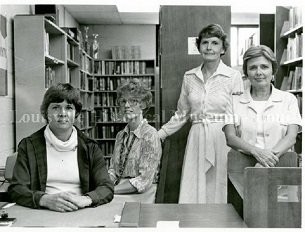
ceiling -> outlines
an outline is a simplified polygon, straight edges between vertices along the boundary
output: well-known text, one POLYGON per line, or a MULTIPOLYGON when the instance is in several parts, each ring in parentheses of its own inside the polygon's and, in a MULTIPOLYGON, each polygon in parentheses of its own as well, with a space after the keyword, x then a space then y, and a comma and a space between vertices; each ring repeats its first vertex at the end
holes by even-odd
POLYGON ((119 12, 116 5, 63 5, 66 9, 78 23, 83 24, 159 24, 159 13, 157 12, 151 13, 153 12, 140 12, 142 13, 134 12, 119 12))
MULTIPOLYGON (((128 4, 125 6, 129 6, 128 12, 121 12, 124 11, 120 5, 77 5, 73 4, 67 5, 63 5, 66 9, 79 24, 92 24, 90 25, 99 24, 155 24, 153 25, 159 24, 159 12, 160 5, 156 4, 146 4, 134 5, 136 4, 128 4)), ((236 6, 232 5, 232 17, 231 22, 234 24, 257 24, 259 17, 259 13, 275 13, 275 6, 267 6, 262 9, 261 6, 251 7, 246 5, 242 5, 236 6)))

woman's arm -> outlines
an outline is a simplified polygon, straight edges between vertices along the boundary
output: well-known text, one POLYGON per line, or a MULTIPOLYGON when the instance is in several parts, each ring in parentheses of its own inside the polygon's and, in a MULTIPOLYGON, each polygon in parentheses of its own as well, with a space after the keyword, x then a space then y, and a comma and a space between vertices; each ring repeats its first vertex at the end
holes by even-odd
POLYGON ((296 139, 299 127, 298 125, 292 124, 293 125, 288 125, 287 132, 285 136, 271 149, 272 152, 279 157, 280 157, 296 143, 296 139))
POLYGON ((89 179, 93 182, 89 183, 86 184, 88 184, 90 188, 90 192, 86 193, 92 200, 92 205, 99 205, 104 204, 109 202, 113 199, 114 189, 114 185, 109 176, 106 163, 103 155, 101 150, 96 143, 92 143, 89 156, 91 156, 90 162, 91 170, 89 174, 90 175, 89 179))
POLYGON ((158 133, 159 138, 163 140, 168 136, 175 133, 176 132, 186 123, 189 117, 190 108, 191 108, 190 104, 189 104, 187 96, 188 94, 186 81, 186 77, 184 76, 183 80, 180 94, 179 99, 177 105, 177 109, 175 113, 167 123, 162 126, 158 133))
POLYGON ((251 155, 256 158, 258 162, 267 167, 271 166, 272 168, 279 161, 278 157, 271 151, 267 149, 261 149, 254 146, 245 141, 237 136, 235 128, 233 124, 229 124, 224 127, 224 130, 228 146, 236 150, 248 155, 251 155))
POLYGON ((31 160, 29 157, 29 153, 27 155, 28 147, 33 145, 25 138, 19 143, 18 148, 18 154, 13 173, 13 177, 10 185, 8 189, 8 193, 13 201, 20 205, 32 208, 38 208, 40 207, 39 203, 41 198, 45 193, 42 191, 34 191, 30 189, 31 185, 31 181, 39 181, 36 170, 31 172, 29 168, 37 166, 34 163, 30 164, 31 160))

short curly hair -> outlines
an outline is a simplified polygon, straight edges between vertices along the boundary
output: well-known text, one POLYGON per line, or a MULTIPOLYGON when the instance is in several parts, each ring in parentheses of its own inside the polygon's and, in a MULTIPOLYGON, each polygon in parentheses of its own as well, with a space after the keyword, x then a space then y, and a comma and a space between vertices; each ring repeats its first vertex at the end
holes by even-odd
POLYGON ((43 117, 46 121, 48 124, 48 108, 51 103, 60 103, 66 100, 68 104, 72 104, 74 105, 76 110, 76 114, 75 118, 77 118, 79 115, 82 109, 82 104, 79 99, 80 99, 80 94, 78 89, 67 83, 57 83, 59 84, 52 85, 46 92, 43 99, 40 109, 40 111, 43 117))
POLYGON ((140 99, 142 103, 145 103, 145 108, 141 110, 143 110, 143 114, 147 113, 152 103, 152 93, 142 81, 136 78, 134 78, 122 83, 117 89, 117 99, 121 98, 123 94, 124 95, 127 94, 135 97, 140 99))
POLYGON ((271 62, 272 66, 272 74, 275 75, 278 69, 278 64, 275 56, 273 52, 268 46, 263 45, 259 45, 257 46, 253 46, 249 48, 246 51, 243 56, 243 71, 246 76, 248 76, 247 70, 247 66, 248 62, 250 59, 263 56, 264 57, 271 62))
POLYGON ((229 47, 230 44, 228 40, 227 35, 224 31, 222 27, 218 24, 210 24, 202 29, 199 33, 198 37, 196 40, 196 45, 199 52, 200 50, 200 44, 202 39, 205 38, 217 37, 218 38, 223 41, 223 46, 224 52, 221 56, 225 54, 225 53, 229 47))

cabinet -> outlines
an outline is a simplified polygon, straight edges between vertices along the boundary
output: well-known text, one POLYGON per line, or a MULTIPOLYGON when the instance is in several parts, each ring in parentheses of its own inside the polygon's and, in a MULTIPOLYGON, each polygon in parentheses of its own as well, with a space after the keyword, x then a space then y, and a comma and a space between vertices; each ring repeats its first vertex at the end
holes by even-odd
MULTIPOLYGON (((303 54, 303 35, 302 12, 302 7, 287 7, 277 6, 276 9, 276 53, 277 61, 279 64, 279 68, 275 80, 275 86, 280 89, 291 92, 297 97, 300 110, 302 114, 302 90, 303 54)), ((303 134, 299 133, 297 139, 296 146, 295 144, 294 149, 300 156, 302 151, 301 145, 302 143, 302 135, 303 134)))
MULTIPOLYGON (((89 110, 93 110, 93 91, 90 92, 90 76, 91 78, 91 87, 93 82, 89 67, 87 71, 83 70, 82 56, 88 57, 88 66, 92 65, 92 59, 85 53, 80 50, 79 42, 75 40, 62 29, 41 15, 16 15, 14 19, 14 51, 15 73, 15 105, 16 109, 15 113, 16 127, 16 147, 22 138, 28 136, 46 124, 40 113, 40 106, 44 95, 48 87, 56 83, 70 83, 81 90, 81 94, 83 105, 86 105, 85 110, 81 111, 85 118, 90 118, 89 110), (85 76, 87 85, 83 88, 81 80, 81 76, 85 76), (90 100, 84 101, 84 99, 91 99, 91 105, 90 100)), ((86 134, 90 130, 89 123, 85 127, 81 128, 86 134)), ((84 121, 81 116, 79 120, 76 124, 80 124, 84 121)))
POLYGON ((104 154, 106 154, 109 159, 113 151, 116 134, 126 126, 126 122, 122 121, 120 114, 118 105, 116 103, 117 98, 116 89, 122 83, 134 78, 138 78, 144 82, 153 95, 152 104, 148 112, 144 116, 152 126, 158 129, 159 127, 159 82, 157 72, 156 74, 155 60, 133 59, 105 59, 103 60, 94 60, 94 81, 93 85, 94 95, 95 121, 96 123, 95 138, 100 144, 104 154))

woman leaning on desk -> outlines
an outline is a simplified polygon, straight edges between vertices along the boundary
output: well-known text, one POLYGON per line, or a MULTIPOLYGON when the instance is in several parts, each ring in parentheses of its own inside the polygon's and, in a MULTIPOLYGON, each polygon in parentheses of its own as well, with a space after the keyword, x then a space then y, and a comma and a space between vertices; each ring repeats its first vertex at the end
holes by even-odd
POLYGON ((202 58, 203 62, 200 66, 188 71, 184 74, 181 91, 175 114, 158 132, 161 139, 165 139, 168 136, 176 132, 189 120, 192 122, 185 151, 180 188, 179 203, 227 203, 227 154, 230 148, 226 146, 225 136, 222 131, 224 123, 224 116, 226 107, 232 94, 240 94, 243 90, 243 82, 240 73, 224 64, 221 59, 228 48, 229 44, 227 36, 220 25, 215 24, 211 24, 201 30, 198 37, 196 44, 202 58))
POLYGON ((108 175, 105 161, 102 152, 96 142, 86 136, 80 131, 73 124, 81 112, 82 105, 79 101, 79 91, 69 84, 58 84, 49 88, 45 93, 41 107, 41 112, 47 123, 47 125, 31 135, 21 140, 18 146, 18 154, 9 191, 12 200, 23 206, 34 208, 47 208, 56 211, 64 212, 73 211, 89 206, 94 206, 107 203, 111 201, 113 197, 113 184, 108 175))
POLYGON ((251 84, 241 96, 233 96, 232 100, 227 109, 228 120, 224 129, 228 146, 247 155, 255 157, 258 162, 257 166, 274 167, 279 160, 279 157, 291 148, 295 144, 298 131, 301 127, 301 118, 296 98, 293 94, 276 89, 271 82, 277 70, 277 63, 274 54, 270 48, 260 44, 259 46, 251 47, 246 51, 243 57, 243 70, 251 84))
POLYGON ((117 101, 121 115, 127 123, 126 127, 117 133, 114 149, 113 156, 110 162, 109 173, 111 178, 114 182, 115 186, 114 191, 114 202, 129 201, 138 201, 148 203, 155 203, 156 185, 158 175, 158 171, 162 152, 160 139, 155 128, 148 124, 147 120, 142 117, 148 110, 151 104, 152 98, 152 94, 139 79, 133 79, 123 84, 117 90, 117 101))

